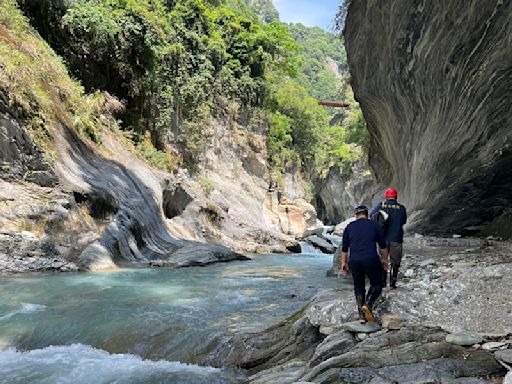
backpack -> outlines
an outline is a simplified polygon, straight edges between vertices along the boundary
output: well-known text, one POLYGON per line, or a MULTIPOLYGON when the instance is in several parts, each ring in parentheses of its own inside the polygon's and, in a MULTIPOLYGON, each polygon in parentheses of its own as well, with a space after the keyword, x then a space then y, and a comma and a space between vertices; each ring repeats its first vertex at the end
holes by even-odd
POLYGON ((385 231, 387 222, 389 215, 386 211, 386 208, 383 202, 381 205, 381 209, 379 209, 376 213, 372 215, 370 219, 373 221, 377 222, 382 231, 385 231))

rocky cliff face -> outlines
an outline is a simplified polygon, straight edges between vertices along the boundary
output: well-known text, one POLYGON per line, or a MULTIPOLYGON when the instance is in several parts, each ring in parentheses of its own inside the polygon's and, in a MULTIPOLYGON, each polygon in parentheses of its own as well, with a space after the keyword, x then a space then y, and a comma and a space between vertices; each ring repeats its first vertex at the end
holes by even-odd
POLYGON ((235 252, 285 252, 288 245, 297 243, 294 237, 316 222, 316 211, 299 195, 290 200, 269 189, 264 132, 218 122, 200 166, 200 174, 192 174, 185 169, 174 169, 173 174, 155 170, 137 156, 124 139, 107 104, 115 100, 109 96, 96 94, 91 98, 71 79, 61 61, 31 28, 20 19, 16 30, 7 23, 0 23, 0 45, 10 53, 0 58, 0 194, 0 273, 42 269, 75 270, 78 263, 83 269, 109 269, 119 264, 136 263, 163 266, 187 266, 247 258, 235 252), (83 121, 87 122, 89 134, 84 131, 83 121), (34 86, 33 73, 39 78, 34 86), (13 61, 19 55, 23 60, 13 61))
POLYGON ((319 219, 328 224, 336 225, 353 216, 354 207, 360 204, 364 204, 368 206, 372 206, 373 200, 379 189, 373 177, 369 172, 365 164, 355 164, 350 175, 344 175, 338 167, 332 167, 329 171, 327 176, 320 186, 316 198, 315 202, 318 213, 319 219))
POLYGON ((411 219, 413 230, 443 234, 473 232, 502 213, 512 202, 512 140, 511 136, 512 116, 510 109, 512 102, 512 2, 500 0, 484 1, 391 1, 359 0, 350 2, 344 34, 354 93, 363 110, 371 138, 370 163, 380 183, 398 188, 402 200, 414 214, 411 219))

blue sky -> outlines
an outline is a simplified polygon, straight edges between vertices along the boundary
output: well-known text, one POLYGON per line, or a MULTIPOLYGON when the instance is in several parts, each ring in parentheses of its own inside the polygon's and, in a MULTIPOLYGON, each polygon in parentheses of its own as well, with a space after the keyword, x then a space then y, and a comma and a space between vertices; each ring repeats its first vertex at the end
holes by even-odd
POLYGON ((275 6, 279 12, 281 21, 286 22, 301 23, 307 26, 317 26, 330 31, 332 28, 334 18, 341 0, 273 0, 275 6))

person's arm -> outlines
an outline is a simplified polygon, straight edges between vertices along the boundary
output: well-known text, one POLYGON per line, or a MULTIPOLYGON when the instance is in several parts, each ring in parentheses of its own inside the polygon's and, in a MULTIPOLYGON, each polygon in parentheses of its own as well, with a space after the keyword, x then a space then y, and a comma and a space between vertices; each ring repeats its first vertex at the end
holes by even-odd
POLYGON ((378 246, 379 244, 380 256, 381 262, 383 267, 386 271, 388 270, 389 262, 389 254, 386 241, 383 232, 379 227, 378 229, 377 240, 378 246))
POLYGON ((343 232, 342 245, 341 259, 341 263, 340 267, 342 271, 347 271, 348 269, 348 265, 347 261, 348 257, 348 252, 350 245, 349 226, 347 226, 343 232))

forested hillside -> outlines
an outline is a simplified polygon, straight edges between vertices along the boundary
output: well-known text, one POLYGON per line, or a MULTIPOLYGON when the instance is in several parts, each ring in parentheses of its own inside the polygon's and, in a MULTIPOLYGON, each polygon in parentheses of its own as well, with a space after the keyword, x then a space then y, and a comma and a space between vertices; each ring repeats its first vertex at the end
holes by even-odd
POLYGON ((288 24, 288 30, 301 49, 303 62, 301 71, 298 77, 300 82, 306 89, 310 90, 312 96, 318 99, 329 100, 337 100, 346 97, 343 80, 348 74, 348 68, 346 54, 339 38, 335 35, 325 31, 317 27, 307 27, 301 24, 288 24))
MULTIPOLYGON (((81 82, 88 93, 105 91, 122 101, 123 109, 119 114, 122 130, 138 152, 155 166, 167 170, 177 166, 197 169, 214 132, 215 124, 252 131, 263 131, 267 139, 267 161, 273 182, 279 184, 285 171, 301 172, 307 181, 322 174, 333 164, 348 166, 360 157, 360 149, 349 145, 351 127, 330 126, 332 113, 317 105, 317 99, 335 100, 347 97, 341 76, 346 68, 344 50, 336 37, 317 28, 307 28, 301 25, 286 25, 277 21, 278 14, 271 2, 251 0, 110 1, 84 0, 73 2, 62 1, 10 0, 11 4, 17 4, 41 35, 64 60, 72 75, 81 82)), ((360 128, 360 119, 355 115, 353 127, 360 128)), ((90 137, 97 140, 91 127, 90 137)))

